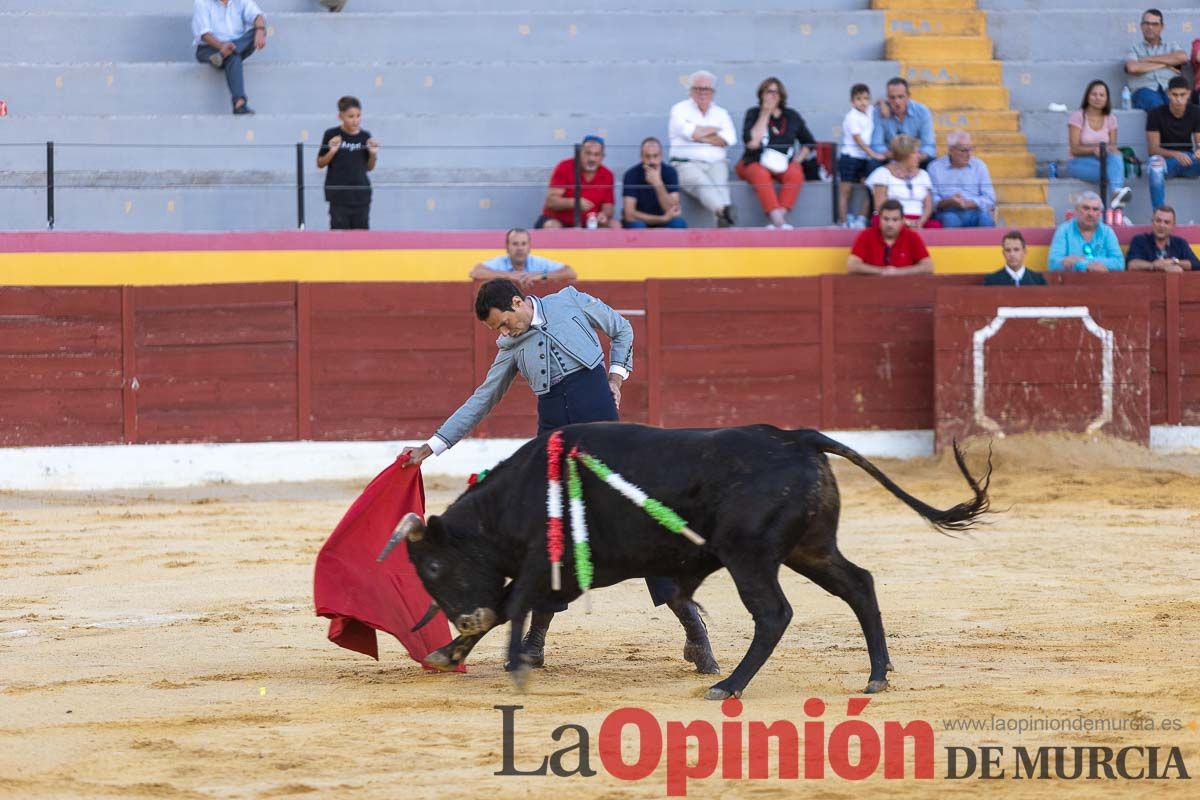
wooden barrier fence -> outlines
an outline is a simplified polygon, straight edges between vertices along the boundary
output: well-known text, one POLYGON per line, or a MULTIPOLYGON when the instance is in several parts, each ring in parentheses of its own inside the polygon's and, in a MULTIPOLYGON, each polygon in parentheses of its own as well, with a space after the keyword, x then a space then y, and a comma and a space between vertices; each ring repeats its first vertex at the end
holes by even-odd
MULTIPOLYGON (((494 336, 474 319, 471 283, 285 283, 152 287, 0 287, 0 446, 136 442, 403 439, 427 436, 475 388, 495 354, 494 336)), ((634 374, 624 390, 623 419, 669 426, 722 426, 759 422, 830 429, 929 429, 934 427, 934 312, 938 288, 979 285, 977 274, 885 279, 842 276, 589 282, 579 286, 626 312, 635 329, 634 374)), ((1105 288, 1117 299, 1135 287, 1149 296, 1150 423, 1200 424, 1200 280, 1184 274, 1050 274, 1051 284, 1105 288)), ((533 396, 516 387, 476 433, 485 436, 526 436, 534 430, 533 396)))

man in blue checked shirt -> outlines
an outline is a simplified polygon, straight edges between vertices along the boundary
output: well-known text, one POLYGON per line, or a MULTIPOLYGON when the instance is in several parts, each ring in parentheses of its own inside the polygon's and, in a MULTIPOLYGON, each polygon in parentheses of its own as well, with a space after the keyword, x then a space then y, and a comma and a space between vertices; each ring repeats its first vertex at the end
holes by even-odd
POLYGON ((1050 271, 1125 271, 1125 261, 1116 235, 1112 228, 1101 222, 1102 202, 1098 194, 1089 191, 1080 194, 1075 207, 1074 218, 1062 224, 1056 229, 1050 248, 1048 261, 1050 271))
POLYGON ((194 0, 192 27, 197 61, 210 63, 215 69, 224 71, 231 96, 233 114, 240 115, 254 113, 247 103, 243 73, 243 61, 256 51, 265 48, 266 30, 264 16, 254 0, 194 0))

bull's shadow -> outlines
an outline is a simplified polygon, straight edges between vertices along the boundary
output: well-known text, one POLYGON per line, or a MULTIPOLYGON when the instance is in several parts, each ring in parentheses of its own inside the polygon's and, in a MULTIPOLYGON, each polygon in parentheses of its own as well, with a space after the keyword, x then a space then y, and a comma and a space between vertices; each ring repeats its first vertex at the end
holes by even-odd
MULTIPOLYGON (((755 625, 749 650, 731 674, 708 689, 705 698, 718 700, 740 695, 777 646, 793 614, 779 583, 778 570, 782 563, 848 603, 862 624, 871 663, 866 693, 884 690, 891 665, 871 573, 847 560, 836 547, 840 497, 826 454, 835 454, 855 464, 940 531, 970 529, 987 509, 991 460, 981 481, 971 475, 956 443, 957 466, 973 493, 972 499, 946 510, 935 509, 902 490, 872 463, 853 450, 811 429, 785 430, 765 425, 710 430, 666 429, 622 423, 597 423, 561 428, 565 452, 579 446, 677 512, 707 540, 700 546, 672 533, 593 474, 582 475, 595 588, 634 578, 666 575, 679 585, 672 609, 692 603, 692 595, 711 573, 726 567, 755 625)), ((408 539, 408 552, 427 591, 460 633, 438 668, 455 669, 483 634, 511 619, 509 661, 520 665, 522 632, 532 607, 549 602, 570 602, 581 596, 568 530, 560 589, 553 592, 547 550, 547 435, 529 442, 464 493, 441 516, 406 516, 397 532, 408 539)))

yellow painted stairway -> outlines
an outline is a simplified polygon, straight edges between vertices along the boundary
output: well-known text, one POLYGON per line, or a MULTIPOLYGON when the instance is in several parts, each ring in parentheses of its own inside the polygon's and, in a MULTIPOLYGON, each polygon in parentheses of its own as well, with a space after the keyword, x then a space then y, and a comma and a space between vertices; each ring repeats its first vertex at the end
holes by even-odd
POLYGON ((987 163, 998 196, 998 224, 1014 227, 1054 225, 1054 212, 1047 202, 1047 182, 1036 177, 1036 161, 1019 126, 1018 113, 1010 108, 1009 94, 1002 80, 1001 63, 993 58, 993 44, 986 31, 986 12, 978 9, 976 0, 872 0, 872 8, 886 12, 886 58, 900 62, 902 76, 909 81, 913 98, 929 107, 934 115, 939 154, 946 153, 945 136, 949 131, 961 128, 970 132, 976 148, 975 155, 987 163))

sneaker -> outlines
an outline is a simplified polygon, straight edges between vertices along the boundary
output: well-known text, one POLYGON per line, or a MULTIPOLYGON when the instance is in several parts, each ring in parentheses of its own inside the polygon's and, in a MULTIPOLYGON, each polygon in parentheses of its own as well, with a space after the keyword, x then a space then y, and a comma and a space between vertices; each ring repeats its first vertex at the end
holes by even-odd
POLYGON ((1110 202, 1110 207, 1115 208, 1123 208, 1127 202, 1131 194, 1131 188, 1127 186, 1119 188, 1113 193, 1110 202))
POLYGON ((224 62, 224 58, 222 54, 218 52, 216 52, 209 57, 208 61, 214 68, 221 69, 224 62))
POLYGON ((793 230, 794 226, 786 222, 784 222, 778 226, 778 230, 793 230))
POLYGON ((243 103, 241 106, 234 107, 232 113, 235 115, 251 115, 255 114, 254 110, 249 107, 247 103, 243 103))
POLYGON ((736 225, 736 215, 733 205, 727 205, 720 210, 717 214, 718 222, 718 227, 731 227, 736 225), (720 223, 724 220, 724 224, 720 223))
POLYGON ((769 223, 763 227, 767 230, 774 230, 778 229, 777 226, 772 223, 769 223))

